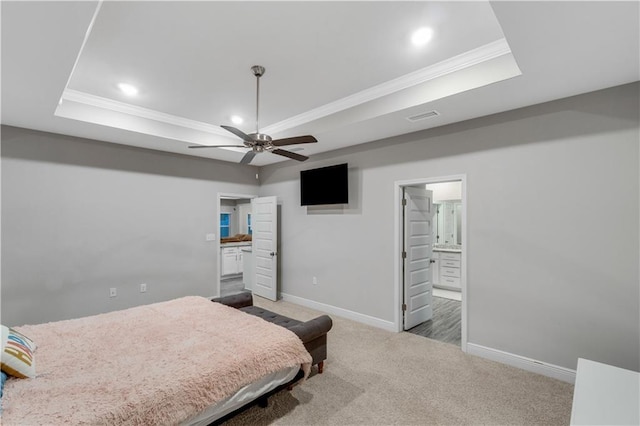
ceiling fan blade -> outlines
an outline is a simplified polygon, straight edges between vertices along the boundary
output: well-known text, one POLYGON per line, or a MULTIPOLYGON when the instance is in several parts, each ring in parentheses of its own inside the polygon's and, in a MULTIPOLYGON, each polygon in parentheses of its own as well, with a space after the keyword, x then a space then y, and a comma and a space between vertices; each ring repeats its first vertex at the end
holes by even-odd
POLYGON ((316 138, 310 135, 301 136, 288 138, 277 139, 272 141, 273 146, 281 146, 297 144, 309 143, 313 143, 318 142, 316 138))
POLYGON ((247 146, 243 145, 198 145, 194 146, 188 146, 188 148, 211 148, 228 147, 247 148, 247 146))
POLYGON ((309 157, 292 152, 280 149, 276 149, 271 151, 272 153, 287 157, 298 161, 304 161, 308 159, 308 158, 309 157))
POLYGON ((234 134, 242 139, 246 141, 251 141, 251 138, 246 134, 240 130, 231 126, 229 126, 221 125, 220 127, 234 134))
POLYGON ((253 159, 256 155, 256 152, 252 151, 247 152, 243 157, 240 162, 240 164, 249 164, 253 159))

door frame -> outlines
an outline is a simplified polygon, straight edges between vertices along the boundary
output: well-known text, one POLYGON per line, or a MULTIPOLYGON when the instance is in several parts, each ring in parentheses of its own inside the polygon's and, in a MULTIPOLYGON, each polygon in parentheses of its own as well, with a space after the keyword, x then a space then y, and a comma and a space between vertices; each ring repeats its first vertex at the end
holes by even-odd
POLYGON ((462 243, 461 262, 461 350, 467 353, 467 250, 468 246, 467 231, 467 179, 466 174, 444 176, 395 181, 394 186, 394 280, 394 320, 395 329, 399 332, 403 332, 403 319, 402 304, 404 300, 404 294, 402 270, 402 247, 403 239, 402 216, 402 187, 457 181, 461 182, 462 215, 461 238, 462 243))
POLYGON ((259 196, 255 194, 245 194, 218 192, 217 197, 215 222, 216 230, 215 234, 219 237, 216 240, 217 244, 216 253, 216 259, 217 271, 214 292, 214 297, 220 297, 221 283, 221 260, 220 225, 221 203, 221 199, 252 199, 259 196))

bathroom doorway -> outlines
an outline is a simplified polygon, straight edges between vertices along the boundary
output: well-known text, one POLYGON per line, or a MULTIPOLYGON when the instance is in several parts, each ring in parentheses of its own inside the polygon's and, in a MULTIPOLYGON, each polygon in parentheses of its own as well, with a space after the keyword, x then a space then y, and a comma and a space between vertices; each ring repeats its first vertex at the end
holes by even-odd
POLYGON ((217 282, 218 294, 222 297, 251 290, 250 277, 245 272, 250 259, 252 249, 251 200, 256 196, 240 194, 218 194, 218 216, 216 217, 219 237, 218 254, 217 258, 218 270, 217 282))
POLYGON ((396 182, 396 194, 400 200, 407 188, 421 188, 432 194, 432 206, 429 226, 431 234, 429 241, 430 257, 428 270, 420 271, 430 278, 427 283, 431 291, 429 297, 432 316, 421 324, 405 323, 405 311, 411 304, 409 290, 411 283, 405 282, 405 269, 410 271, 411 267, 405 263, 412 260, 406 253, 404 209, 398 208, 396 212, 396 232, 399 255, 396 262, 397 280, 397 296, 400 302, 397 306, 397 326, 399 331, 405 331, 418 335, 458 346, 466 353, 466 245, 466 175, 439 177, 396 182))

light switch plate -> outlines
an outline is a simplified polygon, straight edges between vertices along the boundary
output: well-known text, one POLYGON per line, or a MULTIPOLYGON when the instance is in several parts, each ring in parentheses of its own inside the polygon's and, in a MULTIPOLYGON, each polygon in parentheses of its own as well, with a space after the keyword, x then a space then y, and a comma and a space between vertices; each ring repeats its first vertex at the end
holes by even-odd
POLYGON ((211 233, 210 234, 206 234, 205 236, 205 240, 208 241, 215 241, 215 234, 211 233))

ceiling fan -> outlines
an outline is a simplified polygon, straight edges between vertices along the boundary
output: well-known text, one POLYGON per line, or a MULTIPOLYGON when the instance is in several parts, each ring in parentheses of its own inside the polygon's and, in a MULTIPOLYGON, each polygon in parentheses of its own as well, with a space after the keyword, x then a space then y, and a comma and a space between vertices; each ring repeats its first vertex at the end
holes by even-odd
POLYGON ((260 77, 265 73, 265 68, 256 64, 250 68, 257 79, 256 102, 256 129, 255 133, 246 134, 237 128, 230 126, 221 125, 221 127, 239 137, 243 140, 243 145, 203 145, 189 146, 189 148, 209 148, 230 147, 251 148, 241 160, 239 164, 249 164, 257 154, 266 151, 299 161, 305 161, 309 157, 278 148, 282 146, 307 143, 313 143, 318 142, 316 138, 310 135, 278 139, 273 139, 268 135, 259 132, 259 87, 260 77))

